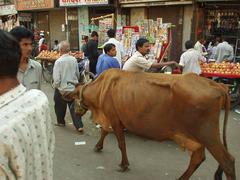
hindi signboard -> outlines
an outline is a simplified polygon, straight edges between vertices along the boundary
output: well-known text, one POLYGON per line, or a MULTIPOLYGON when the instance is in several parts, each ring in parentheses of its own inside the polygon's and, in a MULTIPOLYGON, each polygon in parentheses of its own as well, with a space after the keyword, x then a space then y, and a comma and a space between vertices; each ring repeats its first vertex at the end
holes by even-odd
POLYGON ((108 4, 108 0, 59 0, 59 5, 63 7, 72 6, 82 6, 86 5, 84 6, 97 5, 106 5, 108 4))
POLYGON ((9 15, 13 14, 17 14, 17 12, 15 8, 15 5, 2 5, 4 6, 0 6, 0 16, 9 15))
POLYGON ((33 0, 35 1, 31 0, 16 0, 16 7, 18 11, 29 10, 41 9, 45 9, 54 8, 54 0, 33 0))

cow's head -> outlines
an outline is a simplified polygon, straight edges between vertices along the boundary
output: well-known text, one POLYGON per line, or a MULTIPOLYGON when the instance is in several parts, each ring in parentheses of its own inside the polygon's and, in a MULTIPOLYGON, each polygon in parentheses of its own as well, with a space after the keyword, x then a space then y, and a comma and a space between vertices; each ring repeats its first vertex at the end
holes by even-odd
POLYGON ((86 113, 88 109, 86 105, 84 104, 83 93, 84 90, 87 85, 88 84, 81 85, 83 84, 78 84, 80 85, 77 85, 74 91, 67 94, 63 95, 63 98, 68 101, 74 101, 74 108, 75 112, 77 115, 82 116, 86 113))

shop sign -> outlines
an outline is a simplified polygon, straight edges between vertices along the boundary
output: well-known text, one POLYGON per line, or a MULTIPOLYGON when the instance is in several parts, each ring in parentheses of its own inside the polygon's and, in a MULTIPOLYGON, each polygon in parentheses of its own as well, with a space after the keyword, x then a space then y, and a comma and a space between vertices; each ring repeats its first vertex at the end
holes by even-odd
POLYGON ((16 6, 18 11, 28 10, 43 9, 54 8, 54 0, 33 0, 35 1, 31 0, 16 0, 16 6))
POLYGON ((31 22, 32 18, 32 14, 30 13, 19 13, 19 21, 26 22, 31 22))
POLYGON ((108 0, 59 0, 60 7, 61 6, 65 7, 70 6, 82 6, 87 5, 85 6, 96 5, 106 5, 108 4, 108 0))
POLYGON ((15 6, 16 5, 2 5, 4 6, 0 6, 0 16, 9 15, 13 14, 17 14, 17 12, 15 6))

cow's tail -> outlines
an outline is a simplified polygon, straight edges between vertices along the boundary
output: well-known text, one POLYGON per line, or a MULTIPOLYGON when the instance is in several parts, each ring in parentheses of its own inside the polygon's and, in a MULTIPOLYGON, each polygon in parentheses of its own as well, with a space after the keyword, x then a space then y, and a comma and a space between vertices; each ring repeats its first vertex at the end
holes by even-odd
POLYGON ((228 93, 225 94, 225 98, 224 101, 225 99, 224 106, 225 112, 224 116, 223 129, 223 144, 225 147, 227 151, 228 149, 226 137, 226 131, 228 119, 230 108, 230 97, 228 93))
MULTIPOLYGON (((223 128, 223 144, 227 151, 228 151, 228 149, 226 137, 226 131, 228 119, 228 117, 230 109, 230 98, 228 94, 229 93, 225 93, 223 102, 222 107, 224 107, 225 111, 224 117, 223 128)), ((222 179, 223 171, 223 170, 219 164, 218 168, 215 173, 214 179, 216 180, 220 180, 222 179)))

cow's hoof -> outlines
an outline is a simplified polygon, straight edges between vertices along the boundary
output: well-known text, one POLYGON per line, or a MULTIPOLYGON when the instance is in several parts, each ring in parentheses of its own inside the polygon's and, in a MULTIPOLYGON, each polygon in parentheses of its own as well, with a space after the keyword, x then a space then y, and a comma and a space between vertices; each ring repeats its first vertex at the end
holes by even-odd
POLYGON ((119 166, 120 168, 116 171, 121 172, 126 172, 130 170, 128 167, 128 165, 124 165, 126 166, 119 164, 119 166))
POLYGON ((94 147, 94 151, 97 152, 101 152, 103 148, 103 147, 95 145, 97 146, 94 147))

